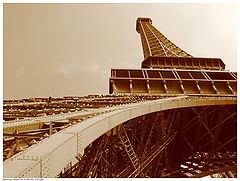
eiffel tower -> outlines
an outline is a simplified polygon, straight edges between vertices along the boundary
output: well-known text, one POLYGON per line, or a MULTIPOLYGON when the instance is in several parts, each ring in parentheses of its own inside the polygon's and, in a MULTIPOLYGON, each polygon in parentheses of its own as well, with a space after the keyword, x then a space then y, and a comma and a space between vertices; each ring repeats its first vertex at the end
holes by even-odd
POLYGON ((136 70, 127 70, 113 69, 112 72, 110 93, 149 93, 166 94, 170 94, 177 95, 175 94, 194 95, 198 94, 205 95, 236 95, 236 82, 231 80, 236 80, 236 74, 228 71, 224 71, 225 65, 220 58, 196 58, 182 50, 170 41, 153 26, 150 18, 138 18, 136 28, 141 37, 144 57, 144 61, 142 63, 142 69, 136 70))
POLYGON ((225 63, 219 58, 204 58, 194 57, 181 49, 169 40, 153 26, 151 18, 138 18, 136 22, 136 31, 140 34, 144 57, 141 69, 112 69, 109 84, 109 95, 92 95, 83 97, 39 98, 20 100, 4 100, 4 124, 3 128, 4 136, 4 177, 36 177, 40 178, 55 177, 88 178, 92 177, 107 178, 159 178, 212 177, 237 177, 237 151, 236 147, 237 139, 236 135, 237 113, 236 107, 237 91, 237 73, 225 70, 225 63), (30 113, 29 109, 39 109, 30 113), (11 171, 15 168, 15 172, 11 171))

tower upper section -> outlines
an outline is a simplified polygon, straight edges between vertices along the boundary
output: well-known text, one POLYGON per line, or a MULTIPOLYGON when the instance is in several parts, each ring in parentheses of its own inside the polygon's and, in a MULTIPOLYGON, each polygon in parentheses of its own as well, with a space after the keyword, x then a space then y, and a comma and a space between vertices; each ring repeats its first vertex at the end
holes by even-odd
POLYGON ((152 20, 149 18, 145 18, 139 17, 136 22, 136 31, 140 34, 141 38, 144 57, 144 61, 142 63, 142 68, 169 68, 192 69, 202 69, 221 70, 225 70, 225 65, 221 59, 217 58, 196 58, 181 49, 169 40, 160 32, 152 25, 152 20))
POLYGON ((191 55, 182 50, 174 44, 169 40, 152 25, 152 20, 149 18, 138 18, 136 24, 136 28, 137 32, 141 35, 141 39, 143 48, 144 57, 145 59, 150 56, 157 56, 176 57, 192 57, 191 55))
POLYGON ((111 69, 111 77, 109 83, 109 94, 143 94, 173 95, 196 95, 201 96, 205 95, 210 96, 236 96, 237 92, 237 73, 231 72, 225 70, 225 65, 220 58, 204 58, 194 57, 179 48, 170 41, 155 28, 152 25, 152 20, 149 18, 138 18, 136 22, 136 30, 141 36, 144 55, 144 60, 142 63, 142 69, 111 69))

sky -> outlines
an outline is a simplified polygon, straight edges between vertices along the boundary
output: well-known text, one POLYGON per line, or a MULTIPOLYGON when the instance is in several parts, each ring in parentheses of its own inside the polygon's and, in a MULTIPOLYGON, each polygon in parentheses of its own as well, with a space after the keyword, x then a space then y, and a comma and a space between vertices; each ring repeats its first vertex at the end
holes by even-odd
POLYGON ((134 68, 139 69, 143 60, 143 55, 140 37, 136 30, 136 19, 139 17, 148 17, 152 19, 153 25, 170 40, 186 52, 196 57, 208 57, 221 58, 226 65, 226 69, 232 71, 237 71, 237 4, 216 3, 214 4, 207 3, 195 4, 165 4, 161 3, 155 4, 80 4, 3 4, 3 99, 15 99, 35 97, 43 97, 84 96, 92 94, 107 94, 109 87, 109 79, 112 68, 134 68))

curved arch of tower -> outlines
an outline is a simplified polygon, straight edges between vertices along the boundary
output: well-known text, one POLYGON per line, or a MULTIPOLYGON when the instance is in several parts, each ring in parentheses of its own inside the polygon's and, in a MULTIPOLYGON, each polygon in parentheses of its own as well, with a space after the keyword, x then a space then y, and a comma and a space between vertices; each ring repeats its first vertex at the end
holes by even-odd
POLYGON ((140 34, 144 57, 141 69, 112 69, 109 81, 109 95, 95 95, 83 97, 45 98, 40 98, 21 100, 4 100, 4 117, 3 132, 4 140, 3 149, 4 155, 3 172, 4 178, 16 178, 31 177, 40 178, 63 177, 83 178, 96 177, 105 178, 110 177, 119 178, 126 177, 130 178, 187 177, 237 177, 237 157, 237 130, 236 126, 237 122, 237 73, 225 70, 225 65, 220 58, 202 58, 194 57, 179 48, 169 40, 153 26, 151 18, 138 18, 136 22, 136 31, 140 34))

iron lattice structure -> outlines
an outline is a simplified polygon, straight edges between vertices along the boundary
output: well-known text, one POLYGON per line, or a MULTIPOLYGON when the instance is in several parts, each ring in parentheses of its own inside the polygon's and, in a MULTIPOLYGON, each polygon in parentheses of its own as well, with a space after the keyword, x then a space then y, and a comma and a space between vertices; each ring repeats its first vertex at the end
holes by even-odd
POLYGON ((205 107, 193 108, 165 111, 147 115, 131 120, 119 127, 115 134, 111 133, 109 136, 105 135, 94 142, 87 148, 81 160, 81 167, 77 167, 73 177, 138 177, 148 177, 152 178, 161 177, 201 177, 210 175, 213 177, 236 177, 236 143, 233 141, 236 140, 236 129, 232 130, 236 121, 234 117, 236 114, 236 106, 207 106, 205 107))
MULTIPOLYGON (((112 132, 109 136, 104 136, 98 140, 91 146, 98 145, 97 148, 91 147, 84 156, 82 167, 77 169, 76 175, 79 177, 201 177, 209 175, 213 177, 236 177, 236 105, 231 106, 211 106, 186 108, 175 110, 164 111, 150 114, 131 120, 124 124, 118 127, 116 133, 112 132)), ((110 81, 110 93, 117 94, 141 94, 177 96, 182 95, 206 96, 210 97, 215 96, 236 96, 236 73, 224 71, 225 65, 221 59, 215 58, 195 58, 178 47, 169 40, 153 26, 151 18, 138 18, 136 22, 136 30, 141 36, 144 58, 142 65, 142 69, 135 70, 129 69, 112 69, 110 81)))
POLYGON ((151 18, 138 18, 136 22, 136 30, 141 36, 144 58, 141 69, 112 69, 109 84, 109 95, 92 95, 83 97, 43 98, 37 98, 17 100, 4 100, 3 150, 4 164, 4 177, 62 177, 85 178, 94 177, 107 178, 112 177, 117 178, 128 177, 132 178, 139 177, 143 178, 148 177, 152 178, 159 177, 237 177, 236 167, 237 163, 236 145, 237 137, 236 131, 237 118, 236 100, 237 94, 237 72, 225 71, 225 65, 220 58, 202 58, 194 57, 182 50, 170 41, 153 26, 151 18), (16 173, 11 173, 14 167, 16 173))
POLYGON ((143 51, 144 57, 145 59, 151 57, 163 57, 161 56, 168 57, 192 57, 191 55, 182 50, 170 41, 160 32, 152 25, 152 20, 149 18, 138 18, 136 24, 136 31, 140 34, 142 42, 143 51))

